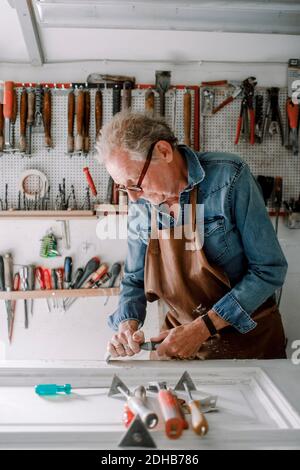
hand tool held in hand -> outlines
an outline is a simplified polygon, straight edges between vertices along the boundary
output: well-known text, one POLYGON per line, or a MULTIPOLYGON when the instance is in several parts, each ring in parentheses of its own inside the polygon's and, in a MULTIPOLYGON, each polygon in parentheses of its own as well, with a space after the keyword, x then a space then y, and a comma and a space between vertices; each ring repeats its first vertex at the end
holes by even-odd
MULTIPOLYGON (((155 351, 157 348, 162 342, 162 341, 157 342, 149 341, 150 342, 145 342, 140 344, 140 349, 146 351, 155 351)), ((111 358, 111 354, 109 353, 107 353, 105 357, 106 364, 107 362, 108 364, 111 358)))

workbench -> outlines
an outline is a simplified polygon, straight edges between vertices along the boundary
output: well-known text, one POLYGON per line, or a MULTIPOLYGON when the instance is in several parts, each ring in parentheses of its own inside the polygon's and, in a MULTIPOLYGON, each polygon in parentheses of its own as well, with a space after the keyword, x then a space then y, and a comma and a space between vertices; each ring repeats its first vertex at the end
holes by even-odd
POLYGON ((184 371, 188 371, 200 393, 218 395, 218 412, 206 414, 210 429, 206 437, 201 438, 188 429, 178 441, 166 439, 163 429, 150 431, 158 449, 178 450, 231 449, 300 449, 300 367, 287 360, 257 361, 136 361, 123 361, 113 361, 108 365, 102 361, 88 362, 56 362, 36 361, 16 362, 10 361, 0 362, 0 449, 119 449, 118 444, 126 430, 121 421, 124 399, 120 397, 112 398, 106 396, 114 374, 118 375, 129 388, 155 380, 166 380, 171 386, 176 384, 184 371), (70 395, 42 397, 35 394, 34 386, 40 383, 71 384, 75 386, 99 386, 99 389, 76 390, 70 395))

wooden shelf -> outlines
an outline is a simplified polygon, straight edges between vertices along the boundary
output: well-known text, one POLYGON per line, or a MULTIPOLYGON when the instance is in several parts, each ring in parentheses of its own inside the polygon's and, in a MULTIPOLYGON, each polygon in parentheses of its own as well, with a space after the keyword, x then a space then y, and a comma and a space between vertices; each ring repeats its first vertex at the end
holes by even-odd
POLYGON ((0 220, 3 219, 54 219, 59 220, 82 219, 89 219, 96 218, 95 212, 91 210, 91 211, 78 210, 52 211, 43 211, 39 210, 35 211, 27 211, 10 210, 6 211, 0 211, 0 220))
POLYGON ((116 215, 126 215, 128 212, 128 206, 126 205, 122 206, 110 204, 101 204, 93 206, 95 210, 97 216, 116 215))
POLYGON ((115 287, 113 288, 84 289, 56 290, 42 290, 30 291, 0 292, 0 300, 13 300, 11 301, 30 299, 59 298, 69 298, 88 297, 111 296, 118 296, 120 292, 120 287, 115 287))

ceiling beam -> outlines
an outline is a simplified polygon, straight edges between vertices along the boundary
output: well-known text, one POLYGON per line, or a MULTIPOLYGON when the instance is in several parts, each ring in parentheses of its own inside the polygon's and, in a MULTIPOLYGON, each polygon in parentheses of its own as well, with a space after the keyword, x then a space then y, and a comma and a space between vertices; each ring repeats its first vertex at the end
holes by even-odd
POLYGON ((30 59, 31 65, 36 66, 40 66, 44 64, 44 55, 39 35, 38 28, 35 15, 33 6, 31 0, 18 0, 10 3, 11 4, 13 3, 17 13, 25 42, 30 59))

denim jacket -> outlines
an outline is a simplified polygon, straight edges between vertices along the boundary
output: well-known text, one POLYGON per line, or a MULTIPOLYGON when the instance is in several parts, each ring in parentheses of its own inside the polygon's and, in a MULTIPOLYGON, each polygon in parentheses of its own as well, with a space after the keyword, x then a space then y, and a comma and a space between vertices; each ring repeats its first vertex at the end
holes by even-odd
MULTIPOLYGON (((255 328, 256 322, 251 318, 251 314, 283 285, 287 270, 287 262, 282 251, 272 224, 264 204, 260 189, 247 164, 238 156, 233 154, 208 152, 198 153, 181 144, 178 149, 186 159, 188 171, 188 186, 179 194, 181 212, 184 204, 188 204, 191 191, 196 184, 198 197, 197 202, 204 204, 204 250, 208 261, 223 268, 230 281, 231 290, 212 307, 216 313, 241 333, 246 333, 255 328)), ((148 216, 152 205, 143 199, 134 204, 137 217, 134 224, 129 224, 128 249, 118 309, 109 317, 109 325, 117 331, 119 323, 130 319, 138 320, 141 327, 145 319, 147 302, 144 291, 144 271, 145 257, 150 230, 148 216)), ((157 207, 159 216, 161 207, 157 207)))

